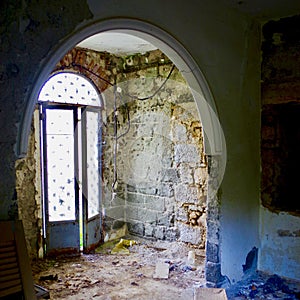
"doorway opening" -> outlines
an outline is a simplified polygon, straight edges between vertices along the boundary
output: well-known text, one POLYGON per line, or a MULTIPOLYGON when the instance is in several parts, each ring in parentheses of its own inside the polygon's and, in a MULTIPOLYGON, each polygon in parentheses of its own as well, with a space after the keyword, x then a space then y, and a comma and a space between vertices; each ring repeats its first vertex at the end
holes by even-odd
MULTIPOLYGON (((76 72, 89 78, 97 88, 103 99, 103 129, 108 130, 102 133, 102 201, 102 226, 100 230, 103 241, 118 236, 126 226, 128 231, 144 238, 189 243, 204 248, 210 239, 209 249, 215 253, 217 248, 218 212, 214 209, 215 215, 210 217, 211 227, 206 227, 207 203, 213 206, 216 199, 216 193, 224 171, 224 143, 217 119, 207 102, 211 97, 206 85, 198 79, 203 78, 197 68, 192 67, 191 59, 177 43, 174 47, 180 54, 171 47, 173 40, 167 37, 168 44, 149 34, 144 34, 145 30, 137 31, 135 23, 130 30, 125 31, 135 36, 142 35, 168 51, 159 51, 155 49, 136 55, 132 54, 112 59, 105 53, 78 46, 61 56, 57 53, 55 62, 47 66, 48 74, 60 72, 76 72), (214 173, 213 182, 209 192, 208 177, 202 182, 203 175, 207 174, 209 162, 214 173), (129 140, 127 131, 128 127, 136 129, 129 140), (150 96, 157 98, 153 102, 141 100, 150 96), (172 95, 174 88, 179 90, 177 96, 172 95), (151 176, 152 183, 146 182, 147 176, 151 176), (148 64, 154 56, 156 63, 148 64), (115 147, 114 142, 117 138, 119 144, 115 147), (117 100, 117 112, 114 105, 117 100), (198 114, 201 110, 201 122, 198 114), (182 92, 185 96, 177 97, 182 92), (115 124, 117 129, 117 136, 115 132, 115 124), (111 133, 108 128, 114 128, 111 133), (125 99, 128 94, 130 99, 125 99)), ((215 271, 220 264, 213 256, 211 263, 205 266, 207 271, 210 267, 214 272, 209 279, 212 283, 216 277, 215 271)), ((91 31, 82 33, 85 37, 97 32, 94 27, 91 31)), ((107 28, 107 33, 115 30, 110 23, 107 28)), ((25 129, 21 141, 27 135, 25 129)), ((78 35, 75 45, 80 41, 78 35)), ((41 78, 47 80, 45 73, 41 78)), ((40 87, 32 96, 38 94, 40 87)), ((116 31, 124 33, 124 29, 116 31)), ((20 151, 23 146, 21 142, 20 151)))
POLYGON ((67 72, 53 74, 43 86, 38 98, 38 102, 40 114, 41 160, 42 193, 43 229, 45 244, 45 252, 48 256, 60 253, 76 254, 81 250, 88 252, 101 242, 101 229, 102 217, 100 211, 102 197, 101 174, 102 168, 101 159, 102 119, 101 115, 102 105, 101 97, 92 83, 86 78, 79 74, 67 72))
MULTIPOLYGON (((99 237, 92 244, 115 239, 127 233, 150 239, 187 242, 200 248, 205 248, 206 234, 206 207, 208 178, 207 171, 207 160, 204 151, 204 136, 196 105, 189 87, 180 72, 166 55, 158 49, 124 56, 98 51, 88 48, 77 47, 70 51, 58 62, 54 71, 43 87, 39 95, 39 102, 42 118, 41 145, 43 162, 44 228, 47 254, 72 251, 78 254, 78 231, 81 219, 88 220, 81 208, 84 201, 96 207, 96 213, 99 219, 94 228, 98 233, 88 232, 88 226, 83 222, 84 238, 93 235, 99 237), (99 111, 92 130, 83 122, 85 114, 91 114, 91 108, 99 111), (87 92, 82 76, 91 81, 92 85, 87 92), (86 175, 90 170, 97 174, 96 179, 86 175), (71 237, 71 241, 60 239, 64 233, 71 237), (103 99, 103 103, 95 101, 96 97, 103 99), (92 185, 93 190, 87 190, 92 185)), ((92 247, 84 241, 84 251, 92 247)))

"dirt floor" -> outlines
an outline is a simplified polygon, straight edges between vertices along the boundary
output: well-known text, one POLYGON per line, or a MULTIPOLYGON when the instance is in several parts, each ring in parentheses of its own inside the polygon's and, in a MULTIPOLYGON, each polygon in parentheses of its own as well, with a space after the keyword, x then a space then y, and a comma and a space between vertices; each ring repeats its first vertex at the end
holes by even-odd
POLYGON ((34 282, 50 291, 50 299, 73 299, 79 300, 98 299, 102 300, 133 299, 141 300, 158 299, 193 299, 192 294, 193 289, 205 286, 204 272, 205 250, 195 248, 184 243, 176 242, 150 241, 141 239, 133 238, 138 244, 129 247, 130 254, 110 254, 115 243, 107 243, 102 247, 98 248, 95 254, 84 255, 74 258, 58 258, 54 260, 42 260, 33 264, 34 282), (156 273, 156 265, 160 262, 167 263, 169 271, 168 279, 152 278, 156 273), (187 260, 189 251, 194 251, 195 255, 195 264, 193 265, 187 260))

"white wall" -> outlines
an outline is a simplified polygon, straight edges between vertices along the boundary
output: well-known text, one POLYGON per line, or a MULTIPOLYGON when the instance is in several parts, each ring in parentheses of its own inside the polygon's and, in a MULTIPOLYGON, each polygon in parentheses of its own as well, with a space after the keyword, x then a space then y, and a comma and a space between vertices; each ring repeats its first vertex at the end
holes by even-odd
POLYGON ((258 269, 264 271, 286 277, 300 280, 300 218, 283 212, 278 214, 270 212, 267 208, 261 207, 260 212, 260 227, 261 245, 258 257, 258 269))

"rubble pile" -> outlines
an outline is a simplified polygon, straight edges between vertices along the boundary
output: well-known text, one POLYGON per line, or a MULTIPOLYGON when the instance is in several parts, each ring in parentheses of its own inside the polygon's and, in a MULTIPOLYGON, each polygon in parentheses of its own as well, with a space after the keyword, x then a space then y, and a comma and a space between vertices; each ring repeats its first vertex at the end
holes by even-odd
POLYGON ((276 299, 293 300, 300 299, 300 282, 293 282, 282 278, 275 274, 271 276, 265 274, 261 272, 255 272, 255 273, 243 280, 229 287, 226 291, 229 300, 256 299, 254 300, 267 299, 269 300, 276 299))

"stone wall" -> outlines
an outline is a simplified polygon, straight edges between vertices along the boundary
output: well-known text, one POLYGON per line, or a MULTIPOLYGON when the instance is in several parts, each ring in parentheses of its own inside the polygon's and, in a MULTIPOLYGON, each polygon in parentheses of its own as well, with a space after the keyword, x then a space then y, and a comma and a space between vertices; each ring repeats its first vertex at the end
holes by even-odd
MULTIPOLYGON (((90 78, 102 93, 105 104, 103 134, 103 194, 104 232, 109 235, 126 224, 130 233, 150 238, 185 241, 203 247, 205 246, 206 222, 207 171, 206 159, 204 155, 202 129, 195 104, 190 91, 179 71, 175 67, 168 81, 164 82, 172 69, 172 64, 168 58, 158 50, 142 55, 137 55, 123 58, 103 53, 77 48, 70 51, 57 65, 54 72, 69 70, 81 73, 90 78), (114 82, 117 83, 116 103, 117 115, 117 154, 114 158, 115 141, 114 106, 114 82), (145 100, 136 100, 153 94, 163 85, 161 89, 155 96, 145 100)), ((16 169, 18 185, 19 214, 24 222, 29 251, 36 257, 41 243, 41 204, 39 164, 38 124, 32 127, 29 150, 27 157, 17 162, 16 169)))
MULTIPOLYGON (((185 110, 194 109, 194 103, 188 102, 184 107, 168 101, 166 96, 163 106, 157 105, 157 99, 147 100, 148 104, 137 101, 130 103, 131 129, 128 134, 119 140, 119 150, 117 154, 117 171, 119 175, 116 196, 124 200, 125 218, 128 223, 130 231, 142 236, 174 240, 178 237, 183 241, 195 244, 204 243, 205 237, 206 189, 206 164, 201 161, 201 125, 185 110)), ((106 171, 111 172, 113 168, 112 164, 106 165, 106 171)), ((112 156, 112 146, 110 151, 104 153, 112 156)), ((106 214, 112 217, 110 208, 106 214)), ((108 192, 106 199, 110 202, 110 197, 108 192)), ((104 162, 109 162, 113 159, 105 159, 104 162)), ((106 186, 112 186, 108 182, 106 186)), ((117 208, 112 206, 113 211, 117 208)), ((190 96, 187 100, 191 100, 190 96)))
POLYGON ((176 68, 161 90, 156 95, 155 92, 161 87, 171 70, 173 64, 161 53, 157 51, 143 56, 138 55, 126 59, 123 72, 118 75, 116 103, 117 111, 117 138, 116 164, 114 164, 114 149, 115 145, 114 122, 115 111, 107 101, 113 102, 113 91, 104 93, 107 107, 107 121, 104 154, 104 180, 105 194, 104 199, 106 230, 117 229, 126 222, 130 233, 149 238, 184 241, 204 247, 205 243, 206 227, 207 166, 204 155, 202 129, 195 104, 191 92, 179 72, 176 68), (148 67, 145 62, 150 58, 156 60, 157 64, 148 67), (114 177, 114 165, 118 176, 114 177), (136 97, 147 99, 137 101, 136 97), (155 97, 147 98, 155 93, 155 97))

